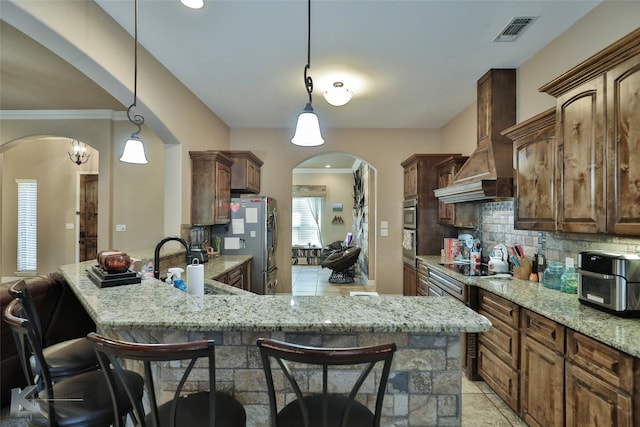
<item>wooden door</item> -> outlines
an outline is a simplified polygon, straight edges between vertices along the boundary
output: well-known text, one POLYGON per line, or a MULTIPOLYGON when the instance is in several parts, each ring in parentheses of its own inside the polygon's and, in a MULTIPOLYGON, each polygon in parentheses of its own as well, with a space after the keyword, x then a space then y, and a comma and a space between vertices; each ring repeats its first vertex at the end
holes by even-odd
POLYGON ((609 156, 607 160, 608 228, 609 233, 628 235, 640 235, 640 56, 636 56, 622 63, 607 73, 607 102, 608 150, 609 156))
POLYGON ((563 355, 539 343, 528 336, 524 336, 522 340, 521 359, 521 391, 520 395, 522 416, 529 426, 550 427, 554 426, 563 427, 565 418, 564 407, 564 359, 563 355))
POLYGON ((577 87, 558 98, 556 115, 557 125, 557 145, 558 173, 556 177, 559 193, 558 230, 567 232, 590 233, 604 233, 606 228, 606 199, 604 182, 605 176, 605 145, 604 141, 605 109, 604 76, 600 76, 577 87))
POLYGON ((81 174, 80 178, 79 235, 79 261, 84 261, 96 258, 97 254, 98 220, 98 174, 81 174))

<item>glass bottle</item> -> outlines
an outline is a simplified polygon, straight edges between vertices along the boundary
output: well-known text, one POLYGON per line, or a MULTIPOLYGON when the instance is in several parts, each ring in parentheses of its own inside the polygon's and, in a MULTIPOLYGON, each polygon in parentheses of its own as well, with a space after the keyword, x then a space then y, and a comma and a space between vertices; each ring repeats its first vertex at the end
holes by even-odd
POLYGON ((561 277, 561 291, 567 293, 577 294, 578 282, 578 274, 574 268, 574 259, 569 257, 565 258, 565 264, 566 268, 561 277))

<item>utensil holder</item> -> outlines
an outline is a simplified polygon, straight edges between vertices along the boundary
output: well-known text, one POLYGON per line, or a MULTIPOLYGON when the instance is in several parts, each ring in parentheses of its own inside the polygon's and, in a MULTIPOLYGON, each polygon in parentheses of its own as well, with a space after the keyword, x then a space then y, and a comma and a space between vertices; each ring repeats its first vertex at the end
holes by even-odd
POLYGON ((526 257, 518 258, 519 264, 520 262, 520 267, 514 266, 513 273, 514 271, 514 278, 522 280, 528 280, 531 273, 531 263, 526 257))

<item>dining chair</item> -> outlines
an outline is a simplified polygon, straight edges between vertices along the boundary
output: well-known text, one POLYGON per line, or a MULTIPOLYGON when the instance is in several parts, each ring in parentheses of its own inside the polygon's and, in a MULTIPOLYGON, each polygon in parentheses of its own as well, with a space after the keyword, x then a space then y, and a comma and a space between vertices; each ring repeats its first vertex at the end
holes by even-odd
MULTIPOLYGON (((54 383, 42 349, 40 335, 32 322, 24 314, 23 302, 19 299, 13 299, 6 308, 3 314, 3 319, 10 327, 18 348, 21 365, 26 372, 30 371, 31 357, 35 358, 38 369, 36 384, 40 386, 31 385, 22 397, 32 403, 27 419, 28 426, 46 427, 105 427, 119 423, 131 411, 132 406, 127 399, 118 398, 115 412, 108 385, 102 372, 95 370, 67 377, 54 383)), ((142 400, 143 378, 134 372, 126 371, 122 375, 123 381, 116 384, 118 396, 125 396, 125 386, 137 400, 142 400)))
MULTIPOLYGON (((103 369, 110 386, 124 371, 123 364, 132 361, 142 362, 145 386, 150 408, 146 411, 132 395, 131 403, 134 405, 133 416, 136 426, 145 427, 149 426, 158 427, 244 427, 246 423, 246 413, 242 404, 231 395, 215 390, 216 381, 215 368, 215 342, 211 340, 202 340, 190 342, 159 344, 134 343, 111 338, 95 333, 90 333, 87 337, 93 344, 102 367, 112 366, 113 369, 103 369), (206 359, 208 368, 207 377, 209 390, 192 392, 186 391, 191 387, 185 387, 197 360, 202 358, 206 359), (168 375, 177 386, 172 398, 163 403, 156 393, 158 385, 153 376, 161 367, 173 371, 168 375)), ((111 388, 114 399, 120 398, 115 389, 111 388)))
MULTIPOLYGON (((29 292, 28 286, 24 280, 20 280, 11 286, 9 293, 15 298, 20 299, 22 308, 21 312, 24 317, 29 320, 34 332, 38 336, 44 358, 48 367, 50 377, 53 383, 70 376, 90 371, 97 370, 99 366, 97 357, 90 342, 84 337, 64 341, 44 347, 44 337, 40 320, 36 306, 29 292)), ((36 357, 32 354, 33 348, 17 348, 18 353, 25 352, 24 356, 28 356, 30 362, 26 368, 23 366, 24 373, 28 384, 35 384, 34 378, 43 378, 39 374, 40 368, 36 363, 36 357)))
MULTIPOLYGON (((270 406, 271 427, 380 427, 383 400, 392 362, 396 347, 394 343, 348 348, 325 348, 306 346, 260 337, 257 342, 260 352, 267 383, 270 406), (273 366, 279 367, 296 396, 279 410, 278 403, 284 400, 276 395, 273 366), (366 380, 374 377, 377 384, 374 391, 375 403, 371 403, 373 410, 356 398, 366 380), (358 369, 359 373, 355 381, 347 383, 352 373, 343 369, 347 364, 350 369, 358 369), (314 390, 312 378, 321 374, 321 386, 314 390), (345 383, 343 390, 334 383, 345 383)), ((288 389, 279 387, 278 395, 291 393, 288 389)))

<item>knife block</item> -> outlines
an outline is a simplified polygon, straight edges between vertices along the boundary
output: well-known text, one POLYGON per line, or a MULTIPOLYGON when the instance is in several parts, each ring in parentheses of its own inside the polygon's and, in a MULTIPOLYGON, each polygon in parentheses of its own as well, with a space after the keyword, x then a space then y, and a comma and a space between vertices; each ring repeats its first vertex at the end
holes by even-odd
POLYGON ((520 262, 520 267, 514 266, 513 270, 514 278, 522 280, 529 280, 531 272, 531 262, 525 257, 521 257, 523 258, 518 258, 519 264, 520 262))

